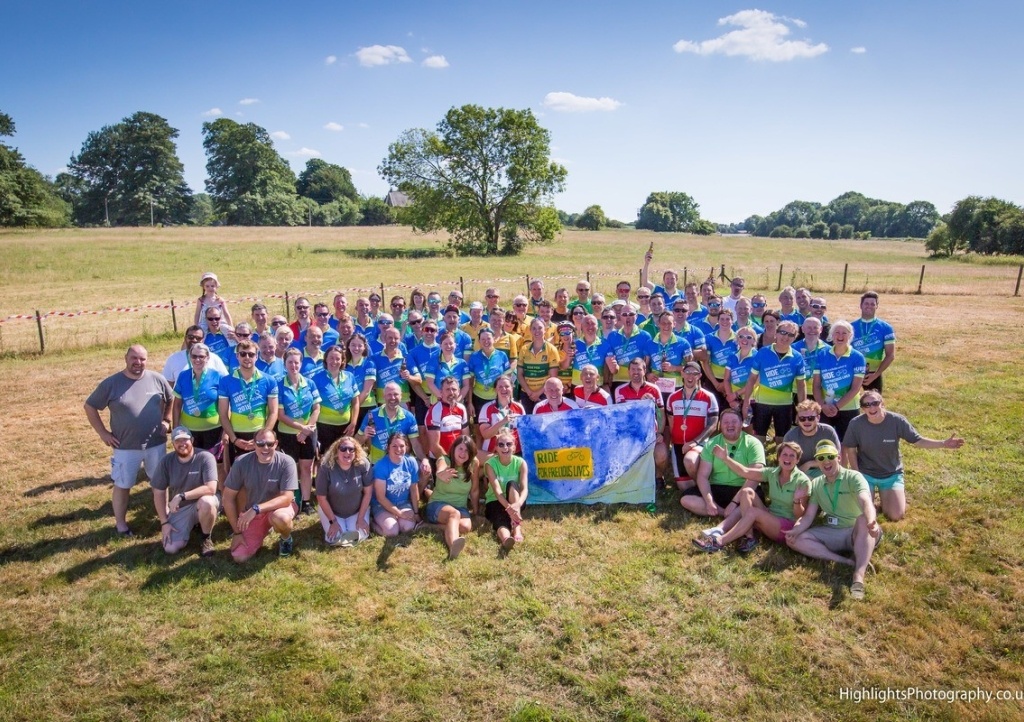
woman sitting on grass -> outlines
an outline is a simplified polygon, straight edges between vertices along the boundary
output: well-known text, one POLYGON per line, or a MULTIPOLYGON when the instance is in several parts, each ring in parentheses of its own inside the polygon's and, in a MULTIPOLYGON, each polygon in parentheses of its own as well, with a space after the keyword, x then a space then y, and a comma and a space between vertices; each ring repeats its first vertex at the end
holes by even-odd
POLYGON ((419 505, 419 466, 414 456, 407 455, 409 444, 407 435, 397 432, 389 436, 385 456, 375 463, 373 470, 375 492, 371 504, 374 530, 383 537, 391 537, 414 530, 421 522, 417 512, 419 505))
POLYGON ((463 536, 472 530, 471 508, 475 514, 479 511, 479 489, 478 482, 480 466, 475 442, 468 436, 460 436, 451 445, 447 457, 442 456, 437 461, 434 489, 426 508, 425 517, 427 522, 443 525, 445 542, 449 550, 449 560, 455 560, 464 548, 467 539, 463 536))
POLYGON ((331 546, 351 547, 369 537, 370 520, 369 509, 374 489, 372 467, 362 446, 349 434, 335 440, 325 453, 316 480, 316 491, 319 517, 324 530, 325 542, 331 546))
POLYGON ((805 512, 809 491, 810 480, 797 466, 801 456, 801 447, 794 442, 784 442, 779 448, 778 467, 750 468, 731 458, 725 446, 717 445, 713 448, 714 455, 721 460, 735 473, 750 481, 768 482, 770 504, 767 508, 751 487, 743 487, 737 495, 739 507, 718 526, 705 531, 692 543, 700 550, 711 553, 719 551, 732 542, 743 539, 738 550, 747 554, 757 546, 756 537, 746 536, 754 529, 777 543, 786 544, 785 534, 805 512))
POLYGON ((511 430, 503 429, 496 436, 497 455, 490 458, 486 463, 485 468, 489 483, 485 499, 486 503, 485 511, 486 517, 492 524, 502 549, 507 552, 524 539, 522 528, 522 508, 526 501, 528 493, 526 464, 523 458, 512 454, 517 441, 511 430))

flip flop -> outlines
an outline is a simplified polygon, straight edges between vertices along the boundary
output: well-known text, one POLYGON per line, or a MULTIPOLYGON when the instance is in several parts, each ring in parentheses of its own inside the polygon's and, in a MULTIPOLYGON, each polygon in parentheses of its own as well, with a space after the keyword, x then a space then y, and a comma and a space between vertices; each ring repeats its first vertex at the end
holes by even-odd
POLYGON ((850 595, 852 599, 859 600, 863 600, 865 596, 865 586, 863 582, 853 582, 850 587, 850 595))
POLYGON ((721 551, 722 547, 716 538, 709 536, 702 536, 692 540, 692 544, 701 551, 707 553, 713 553, 721 551))

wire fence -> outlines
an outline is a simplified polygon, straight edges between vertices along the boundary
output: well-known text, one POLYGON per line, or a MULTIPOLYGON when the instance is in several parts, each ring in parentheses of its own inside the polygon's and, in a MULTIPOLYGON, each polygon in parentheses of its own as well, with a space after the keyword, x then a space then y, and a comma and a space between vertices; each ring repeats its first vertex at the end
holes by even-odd
MULTIPOLYGON (((861 293, 869 289, 885 294, 1019 297, 1024 266, 925 264, 918 266, 896 266, 880 263, 851 264, 825 261, 814 265, 731 266, 724 264, 708 267, 678 269, 680 289, 688 282, 700 283, 711 277, 720 285, 739 275, 745 279, 747 296, 763 292, 772 303, 783 286, 806 287, 816 294, 861 293)), ((0 353, 15 354, 84 348, 128 341, 132 338, 182 332, 193 323, 195 302, 171 300, 79 310, 54 310, 34 309, 0 318, 0 353)), ((546 282, 545 296, 551 298, 555 289, 564 285, 572 298, 576 280, 587 278, 595 292, 614 300, 616 283, 628 279, 635 290, 639 283, 640 270, 594 270, 553 275, 528 275, 487 279, 458 277, 415 283, 384 282, 332 289, 267 292, 226 299, 235 310, 234 322, 248 318, 249 307, 258 301, 266 305, 270 314, 292 318, 292 304, 298 296, 330 305, 338 292, 349 296, 350 312, 354 312, 354 298, 375 291, 381 294, 385 311, 393 295, 408 297, 413 289, 441 292, 445 302, 450 289, 460 289, 468 302, 483 299, 486 288, 496 288, 502 293, 502 305, 508 309, 512 296, 527 293, 532 279, 546 282)), ((648 284, 662 280, 653 270, 648 284)))

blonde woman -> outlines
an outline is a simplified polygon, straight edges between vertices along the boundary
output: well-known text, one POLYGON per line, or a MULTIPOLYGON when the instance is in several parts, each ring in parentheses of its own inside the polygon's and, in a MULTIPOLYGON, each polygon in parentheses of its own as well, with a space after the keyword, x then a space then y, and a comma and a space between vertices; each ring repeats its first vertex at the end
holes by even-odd
POLYGON ((374 490, 373 483, 372 467, 362 446, 349 434, 335 440, 324 454, 316 480, 317 509, 327 544, 331 546, 352 546, 368 538, 370 529, 369 509, 374 490))

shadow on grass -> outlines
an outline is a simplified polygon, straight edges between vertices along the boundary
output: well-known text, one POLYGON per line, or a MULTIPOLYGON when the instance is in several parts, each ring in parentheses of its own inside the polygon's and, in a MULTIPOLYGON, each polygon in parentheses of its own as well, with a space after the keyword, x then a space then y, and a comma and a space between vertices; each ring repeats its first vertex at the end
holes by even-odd
MULTIPOLYGON (((767 547, 767 553, 753 565, 757 569, 775 574, 794 567, 810 567, 816 571, 819 581, 832 590, 828 606, 831 611, 835 609, 848 597, 853 568, 825 560, 812 559, 799 554, 782 545, 772 544, 767 547)), ((867 582, 871 582, 870 573, 867 582)))
POLYGON ((107 485, 111 483, 109 475, 101 477, 86 477, 49 484, 43 485, 24 492, 24 496, 32 498, 53 491, 66 492, 88 487, 107 485))
POLYGON ((416 259, 442 257, 450 255, 443 249, 417 248, 375 248, 371 247, 362 249, 340 248, 317 248, 310 250, 311 254, 341 254, 346 256, 365 260, 386 259, 416 259))

